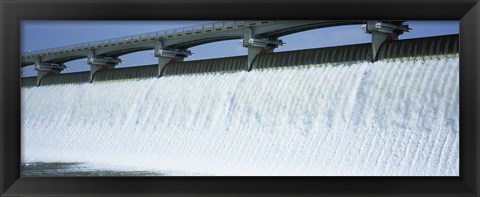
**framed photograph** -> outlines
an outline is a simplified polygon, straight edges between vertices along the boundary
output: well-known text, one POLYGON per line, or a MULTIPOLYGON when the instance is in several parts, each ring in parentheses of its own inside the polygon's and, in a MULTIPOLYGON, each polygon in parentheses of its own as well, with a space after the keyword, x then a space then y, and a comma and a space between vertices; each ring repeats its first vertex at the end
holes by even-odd
POLYGON ((218 1, 184 2, 122 1, 2 2, 1 70, 2 148, 0 190, 2 196, 88 195, 103 196, 181 195, 190 196, 210 195, 365 196, 406 196, 410 195, 479 196, 478 96, 479 2, 474 0, 461 2, 446 1, 430 2, 325 2, 222 2, 218 1))
POLYGON ((63 21, 22 21, 21 140, 21 176, 27 176, 313 176, 459 176, 459 21, 373 21, 278 20, 274 21, 63 21), (126 31, 125 36, 94 41, 100 38, 113 36, 111 30, 116 28, 115 33, 126 31), (78 44, 49 48, 63 41, 74 42, 78 44), (128 31, 142 31, 147 33, 128 35, 128 31), (160 31, 147 32, 147 28, 160 31), (95 40, 85 43, 80 41, 95 40))

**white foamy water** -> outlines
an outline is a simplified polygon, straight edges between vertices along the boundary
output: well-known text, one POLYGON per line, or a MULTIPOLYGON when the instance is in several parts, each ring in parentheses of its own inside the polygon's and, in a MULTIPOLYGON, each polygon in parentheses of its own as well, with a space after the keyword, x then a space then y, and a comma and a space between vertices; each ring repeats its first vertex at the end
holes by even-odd
POLYGON ((458 56, 422 61, 398 61, 329 66, 316 66, 301 68, 287 68, 220 74, 187 75, 150 79, 85 84, 46 86, 22 88, 22 162, 85 162, 95 166, 108 166, 123 170, 149 170, 167 172, 179 172, 170 175, 323 175, 340 176, 344 175, 363 176, 376 175, 427 176, 459 176, 459 63, 458 56))

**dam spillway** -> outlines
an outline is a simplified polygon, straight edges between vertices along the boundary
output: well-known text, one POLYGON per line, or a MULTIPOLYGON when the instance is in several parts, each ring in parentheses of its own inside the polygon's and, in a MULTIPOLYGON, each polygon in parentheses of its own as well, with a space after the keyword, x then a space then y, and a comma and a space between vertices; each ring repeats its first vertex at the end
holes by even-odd
POLYGON ((396 44, 386 45, 377 62, 361 60, 368 51, 356 53, 338 52, 340 48, 318 49, 265 55, 257 60, 255 69, 249 72, 242 71, 240 62, 245 61, 241 56, 210 61, 185 62, 167 67, 166 77, 148 77, 148 67, 127 68, 139 72, 124 72, 120 69, 99 73, 94 83, 83 82, 82 73, 69 74, 47 77, 41 86, 28 86, 28 77, 22 83, 22 162, 83 162, 96 166, 129 170, 138 169, 164 172, 170 175, 321 175, 339 176, 346 175, 459 176, 459 70, 458 39, 443 37, 444 42, 437 39, 433 42, 417 41, 413 44, 400 41, 396 44), (409 47, 422 51, 421 55, 409 56, 409 47), (220 65, 229 72, 216 72, 220 65), (203 65, 196 69, 191 65, 203 65), (334 62, 340 58, 348 60, 334 62))
MULTIPOLYGON (((322 65, 329 65, 341 63, 351 63, 371 61, 371 43, 362 44, 293 51, 261 54, 254 62, 253 69, 260 69, 276 67, 300 66, 321 64, 322 65)), ((459 44, 458 35, 447 35, 442 36, 393 41, 385 42, 379 53, 379 60, 385 60, 397 58, 419 58, 439 55, 458 54, 459 50, 459 44)), ((192 61, 172 63, 168 64, 163 72, 165 76, 219 72, 237 72, 246 70, 247 56, 239 56, 214 59, 192 61)), ((94 78, 93 82, 98 82, 114 80, 122 80, 157 77, 157 65, 142 66, 107 70, 97 73, 94 78)), ((40 85, 48 85, 78 83, 90 83, 89 76, 90 72, 80 72, 57 75, 45 76, 40 85)), ((26 77, 21 80, 22 87, 36 86, 36 77, 26 77)))

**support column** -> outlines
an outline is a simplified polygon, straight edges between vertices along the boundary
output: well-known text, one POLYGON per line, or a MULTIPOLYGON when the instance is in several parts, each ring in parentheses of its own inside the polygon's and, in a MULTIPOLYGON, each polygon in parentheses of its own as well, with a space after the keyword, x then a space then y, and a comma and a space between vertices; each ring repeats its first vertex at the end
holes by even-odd
POLYGON ((253 69, 253 63, 257 55, 265 53, 270 53, 274 51, 274 49, 280 45, 284 46, 282 45, 286 44, 276 38, 255 38, 253 32, 253 30, 249 28, 246 28, 244 33, 244 37, 242 41, 242 45, 248 49, 248 59, 246 67, 246 70, 249 71, 253 69))
POLYGON ((111 57, 95 56, 94 52, 91 52, 88 57, 87 60, 87 64, 89 64, 91 69, 90 72, 90 83, 92 83, 95 75, 98 72, 104 70, 112 69, 122 61, 117 57, 111 57))
POLYGON ((183 49, 168 49, 164 48, 163 43, 159 40, 156 44, 154 54, 155 57, 158 57, 158 72, 157 76, 160 77, 162 76, 166 65, 169 63, 180 62, 190 55, 192 55, 191 51, 183 49))
POLYGON ((58 74, 66 68, 66 66, 62 63, 42 63, 39 58, 35 63, 34 67, 37 72, 37 81, 36 85, 39 86, 41 83, 42 79, 46 76, 51 75, 58 74))
POLYGON ((406 32, 410 32, 411 30, 408 25, 403 25, 403 22, 393 22, 371 21, 367 21, 367 23, 362 26, 363 31, 372 35, 372 57, 371 61, 373 62, 378 60, 378 53, 381 46, 385 41, 398 40, 398 36, 406 32))

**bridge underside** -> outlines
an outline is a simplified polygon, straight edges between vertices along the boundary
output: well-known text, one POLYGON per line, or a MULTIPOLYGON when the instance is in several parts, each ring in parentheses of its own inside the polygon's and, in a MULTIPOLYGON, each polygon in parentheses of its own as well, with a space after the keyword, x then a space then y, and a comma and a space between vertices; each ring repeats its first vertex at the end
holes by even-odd
POLYGON ((245 29, 252 29, 255 37, 268 38, 276 38, 287 35, 308 30, 334 26, 357 24, 362 24, 362 21, 276 21, 264 24, 249 26, 247 25, 239 28, 216 30, 195 34, 178 36, 174 33, 173 36, 167 36, 161 39, 157 38, 150 38, 142 39, 140 38, 133 40, 104 43, 100 43, 94 46, 88 46, 53 52, 45 52, 39 55, 27 54, 22 56, 21 67, 34 64, 38 61, 52 63, 63 63, 78 59, 87 58, 92 52, 99 56, 116 57, 130 53, 147 50, 152 50, 156 48, 156 43, 161 41, 163 47, 171 49, 179 49, 183 50, 200 45, 214 42, 235 39, 240 39, 244 38, 245 29))
POLYGON ((266 37, 280 37, 292 34, 315 29, 331 27, 337 26, 350 25, 362 24, 362 22, 360 21, 353 21, 355 22, 349 21, 333 21, 331 22, 315 23, 294 27, 287 29, 282 29, 261 34, 259 34, 259 36, 266 37))
POLYGON ((132 48, 124 49, 116 51, 109 52, 101 54, 103 55, 101 56, 112 57, 119 57, 128 54, 138 52, 150 50, 153 50, 153 48, 143 47, 139 47, 141 48, 132 48))
MULTIPOLYGON (((370 57, 372 50, 370 43, 364 44, 294 51, 263 54, 259 55, 253 63, 253 69, 260 69, 272 67, 294 66, 320 64, 351 62, 370 62, 370 57)), ((445 36, 389 41, 384 43, 378 53, 379 60, 407 57, 421 57, 434 55, 455 54, 459 54, 459 35, 449 35, 445 36)), ((166 65, 163 74, 167 76, 198 73, 219 72, 229 72, 244 71, 247 59, 247 55, 246 56, 233 57, 214 59, 183 62, 170 63, 166 65)), ((96 74, 93 82, 113 80, 123 80, 130 79, 158 77, 157 65, 142 66, 127 68, 123 68, 101 71, 96 74)), ((90 83, 90 72, 80 72, 47 76, 42 80, 41 85, 67 84, 76 83, 90 83)), ((22 78, 22 87, 27 87, 36 86, 36 77, 30 77, 26 78, 22 78)))
POLYGON ((184 43, 180 43, 171 45, 168 47, 179 49, 186 49, 197 46, 205 44, 217 42, 221 41, 232 40, 238 40, 242 38, 241 36, 222 36, 220 37, 208 37, 200 39, 195 40, 190 42, 184 43))

